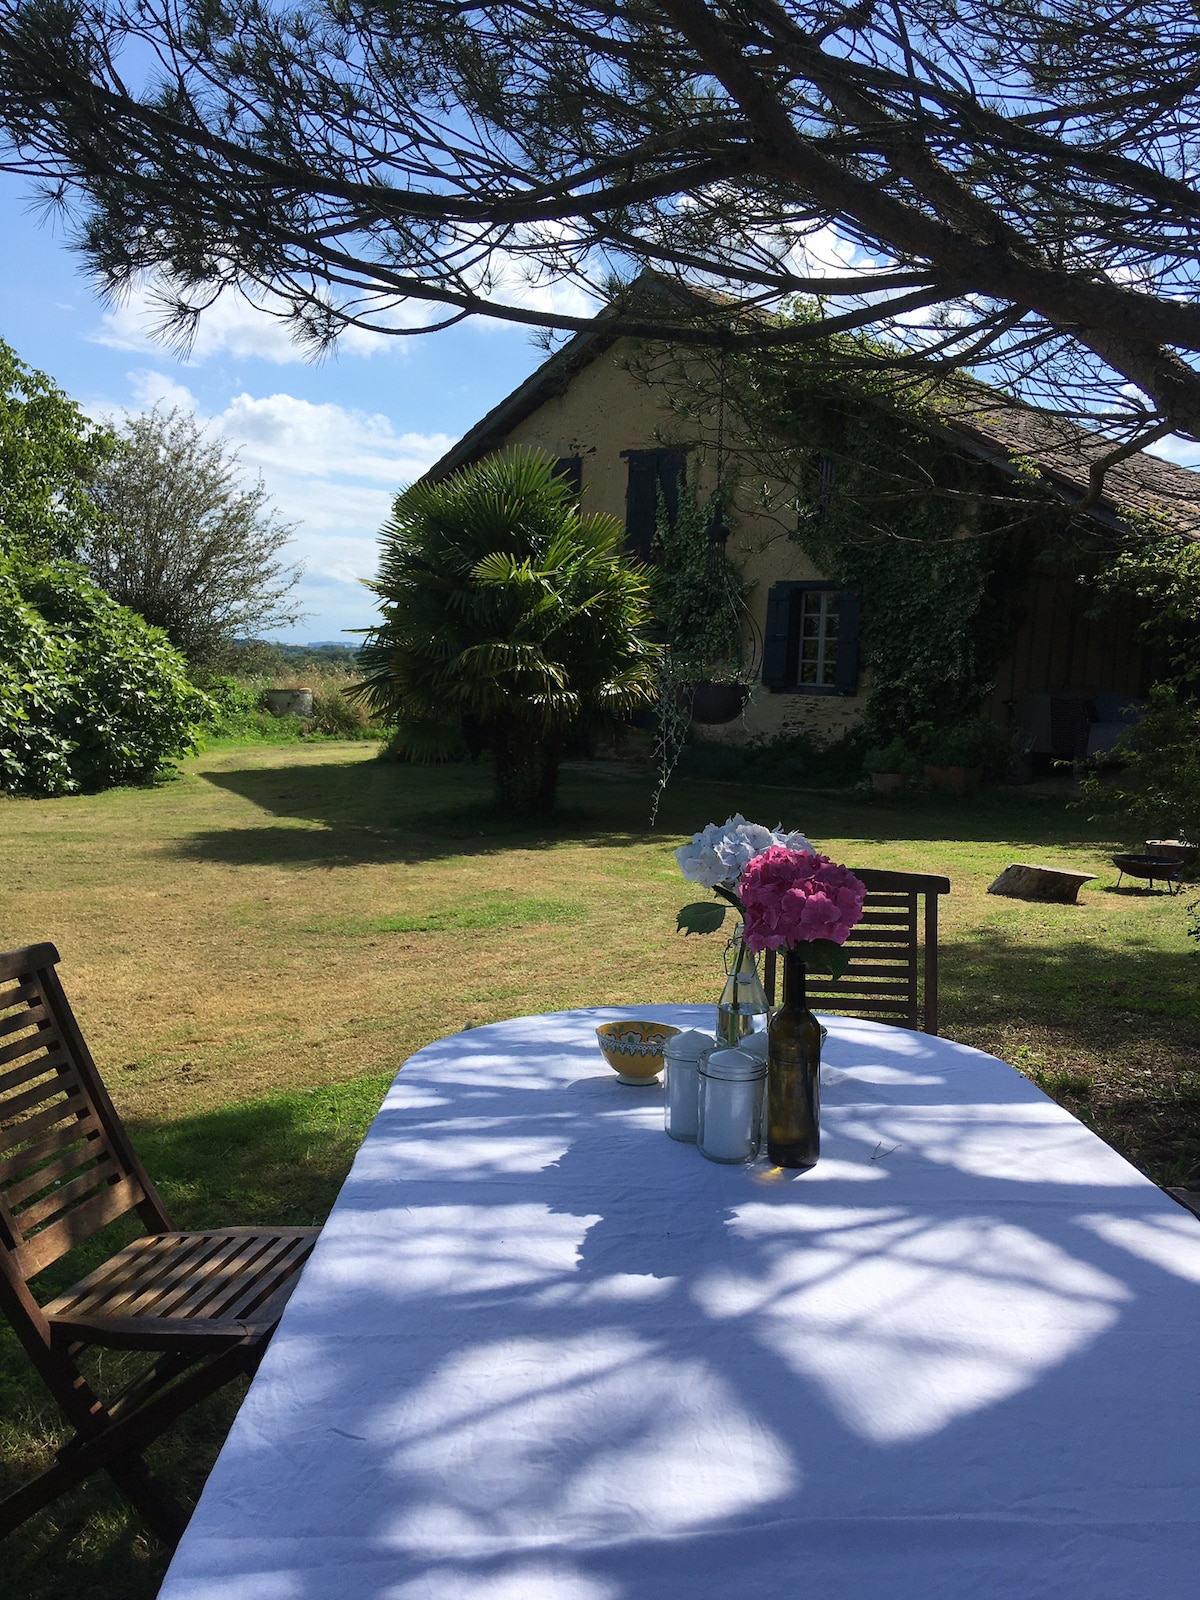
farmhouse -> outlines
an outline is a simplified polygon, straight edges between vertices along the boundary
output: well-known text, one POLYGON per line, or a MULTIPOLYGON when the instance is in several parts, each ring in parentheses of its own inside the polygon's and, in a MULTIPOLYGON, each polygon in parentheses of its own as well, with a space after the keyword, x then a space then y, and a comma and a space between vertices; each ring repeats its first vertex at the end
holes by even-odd
POLYGON ((904 722, 918 678, 951 717, 956 697, 1019 734, 1026 750, 1073 758, 1107 747, 1149 686, 1155 672, 1131 602, 1100 604, 1087 580, 1095 552, 1112 547, 1131 523, 1200 535, 1200 475, 1142 452, 1109 466, 1097 495, 1090 469, 1112 443, 997 392, 962 380, 934 403, 900 403, 884 390, 842 392, 824 380, 790 414, 787 385, 778 404, 783 431, 765 447, 761 423, 748 423, 731 389, 689 376, 690 356, 644 349, 611 333, 602 314, 473 427, 430 471, 435 480, 504 447, 535 447, 555 457, 587 509, 623 519, 631 552, 653 560, 657 516, 673 521, 686 494, 708 503, 721 481, 730 556, 746 583, 742 658, 753 687, 739 717, 704 732, 729 743, 801 732, 827 743, 859 724, 874 693, 904 722), (906 470, 874 469, 874 493, 862 492, 864 462, 883 441, 906 470), (881 598, 904 572, 913 595, 899 625, 881 598), (840 505, 841 544, 829 537, 840 505))

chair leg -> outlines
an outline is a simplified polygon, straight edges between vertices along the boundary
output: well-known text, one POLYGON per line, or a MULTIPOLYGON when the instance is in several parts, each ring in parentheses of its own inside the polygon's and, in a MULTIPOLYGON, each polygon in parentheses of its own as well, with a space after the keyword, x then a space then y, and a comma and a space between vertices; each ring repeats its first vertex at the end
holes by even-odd
POLYGON ((0 1538, 5 1537, 79 1483, 91 1469, 60 1458, 35 1478, 0 1500, 0 1538))
MULTIPOLYGON (((177 1543, 189 1519, 188 1514, 166 1491, 140 1457, 131 1457, 103 1464, 116 1486, 157 1536, 172 1548, 177 1543)), ((0 1539, 6 1536, 91 1476, 99 1465, 93 1460, 68 1454, 60 1457, 37 1477, 0 1501, 0 1539)))
POLYGON ((109 1476, 146 1523, 163 1542, 173 1548, 179 1541, 191 1516, 165 1489, 140 1456, 131 1456, 107 1465, 106 1470, 109 1476))
POLYGON ((0 1501, 0 1538, 6 1535, 96 1471, 104 1469, 155 1533, 173 1547, 188 1522, 188 1515, 164 1490, 141 1458, 141 1451, 187 1410, 237 1376, 254 1370, 264 1350, 233 1346, 143 1400, 137 1407, 85 1434, 77 1434, 59 1450, 57 1460, 39 1476, 0 1501))

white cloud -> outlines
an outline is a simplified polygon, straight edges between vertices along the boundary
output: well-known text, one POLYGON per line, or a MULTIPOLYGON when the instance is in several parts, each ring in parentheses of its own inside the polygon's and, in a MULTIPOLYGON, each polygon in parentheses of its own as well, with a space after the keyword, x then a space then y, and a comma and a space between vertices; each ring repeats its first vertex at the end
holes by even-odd
POLYGON ((352 512, 374 519, 381 504, 386 508, 397 490, 421 475, 456 442, 450 434, 397 433, 388 417, 328 403, 315 403, 281 392, 257 398, 245 392, 234 397, 221 413, 202 415, 192 392, 168 375, 146 368, 128 373, 134 408, 106 406, 98 412, 113 421, 132 410, 179 408, 193 413, 237 447, 243 466, 261 473, 270 485, 294 478, 293 493, 305 507, 316 508, 323 493, 320 481, 352 512))
MULTIPOLYGON (((279 314, 285 309, 282 299, 266 294, 251 297, 237 290, 225 290, 199 316, 187 363, 198 364, 217 354, 229 354, 239 359, 259 358, 281 365, 311 360, 310 353, 295 341, 292 328, 279 314)), ((90 336, 94 341, 115 349, 152 353, 162 350, 163 341, 154 334, 162 325, 164 312, 163 290, 149 279, 131 291, 123 301, 104 313, 97 329, 90 336)), ((422 328, 438 318, 440 308, 424 302, 406 301, 397 306, 381 306, 375 319, 385 328, 422 328)), ((348 327, 335 346, 342 353, 366 357, 402 344, 403 340, 387 333, 348 327)))
POLYGON ((1157 455, 1178 465, 1193 468, 1200 467, 1200 443, 1175 436, 1169 436, 1148 447, 1148 453, 1157 455))
MULTIPOLYGON (((295 342, 291 325, 280 314, 286 309, 284 299, 266 292, 247 293, 227 288, 199 315, 186 363, 197 364, 226 353, 238 359, 258 358, 282 365, 310 360, 310 352, 295 342)), ((545 313, 589 318, 599 311, 599 302, 573 281, 556 279, 549 271, 531 271, 526 259, 498 250, 469 278, 474 288, 496 302, 545 313)), ((403 333, 424 329, 453 313, 454 308, 414 299, 395 300, 383 294, 375 303, 359 307, 376 328, 345 327, 334 346, 340 354, 365 357, 404 346, 403 333)), ((134 288, 121 302, 104 312, 90 339, 111 348, 151 354, 164 348, 155 330, 162 328, 169 292, 162 279, 148 278, 134 288)), ((547 247, 552 250, 557 241, 548 238, 547 247)))
POLYGON ((833 225, 828 224, 804 233, 790 252, 784 266, 800 275, 817 278, 850 276, 867 270, 875 264, 855 242, 842 236, 833 225))
POLYGON ((282 392, 259 398, 243 393, 235 397, 217 420, 221 430, 243 447, 243 457, 263 468, 279 468, 305 476, 342 475, 397 486, 420 475, 455 442, 449 435, 396 434, 387 416, 348 410, 334 403, 313 403, 282 392))

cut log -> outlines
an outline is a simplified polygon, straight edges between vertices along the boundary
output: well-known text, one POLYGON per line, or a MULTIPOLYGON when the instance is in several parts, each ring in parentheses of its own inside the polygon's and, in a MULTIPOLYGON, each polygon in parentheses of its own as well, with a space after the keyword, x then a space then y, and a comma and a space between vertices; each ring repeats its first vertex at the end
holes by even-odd
POLYGON ((989 886, 987 893, 1010 897, 1038 901, 1077 904, 1077 893, 1082 884, 1095 879, 1097 875, 1033 864, 1018 863, 1009 865, 989 886))
POLYGON ((1145 842, 1146 854, 1153 856, 1172 860, 1188 866, 1193 866, 1200 851, 1200 847, 1177 839, 1152 839, 1145 842))

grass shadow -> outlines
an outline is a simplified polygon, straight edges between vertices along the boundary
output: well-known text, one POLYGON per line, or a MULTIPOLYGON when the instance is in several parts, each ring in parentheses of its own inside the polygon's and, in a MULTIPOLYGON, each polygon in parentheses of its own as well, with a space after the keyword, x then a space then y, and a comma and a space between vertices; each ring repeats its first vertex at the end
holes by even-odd
POLYGON ((1018 940, 994 928, 961 933, 941 969, 943 1032, 1003 1056, 1160 1185, 1200 1185, 1200 1014, 1196 1004, 1197 952, 1165 951, 1151 940, 1129 935, 1118 948, 1072 937, 1054 946, 1018 940))
POLYGON ((194 833, 174 847, 179 855, 238 865, 417 863, 430 860, 573 843, 671 843, 736 810, 769 821, 801 826, 814 837, 853 837, 874 845, 899 845, 948 839, 1010 844, 1017 853, 1058 848, 1098 849, 1106 836, 1061 800, 1001 791, 971 799, 917 797, 897 807, 869 794, 830 794, 691 779, 676 780, 665 794, 656 828, 648 823, 652 776, 632 780, 623 775, 601 784, 589 775, 563 772, 560 807, 552 818, 528 825, 498 812, 491 799, 491 773, 485 764, 421 768, 386 762, 334 760, 324 764, 229 767, 199 773, 203 780, 282 820, 267 826, 237 826, 194 833))

